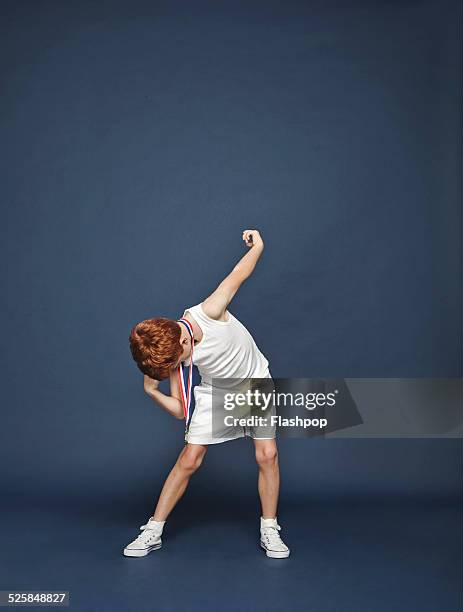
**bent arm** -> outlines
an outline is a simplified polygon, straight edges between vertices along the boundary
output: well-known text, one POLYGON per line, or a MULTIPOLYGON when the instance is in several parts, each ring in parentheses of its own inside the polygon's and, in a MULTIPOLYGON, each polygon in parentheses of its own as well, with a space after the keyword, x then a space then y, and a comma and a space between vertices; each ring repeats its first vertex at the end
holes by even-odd
POLYGON ((246 230, 243 233, 243 239, 250 249, 246 255, 237 263, 229 275, 221 282, 217 288, 202 304, 203 310, 207 316, 213 319, 220 320, 223 316, 229 304, 244 281, 252 274, 264 248, 264 244, 262 238, 257 230, 246 230))
POLYGON ((171 395, 167 395, 161 392, 158 388, 159 382, 145 375, 144 378, 144 389, 148 396, 162 408, 177 419, 183 419, 184 417, 183 408, 181 400, 180 389, 176 371, 173 371, 170 376, 170 385, 171 395))

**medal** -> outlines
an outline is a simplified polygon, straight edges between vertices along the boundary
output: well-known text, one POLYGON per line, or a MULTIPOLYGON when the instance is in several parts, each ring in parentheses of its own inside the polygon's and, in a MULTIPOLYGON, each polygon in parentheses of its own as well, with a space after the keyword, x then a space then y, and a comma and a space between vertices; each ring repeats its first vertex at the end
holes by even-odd
POLYGON ((185 381, 183 367, 183 363, 181 362, 178 369, 178 373, 180 385, 181 397, 185 421, 185 442, 191 418, 191 397, 192 385, 193 363, 193 356, 194 340, 193 329, 191 323, 183 317, 177 321, 184 325, 190 334, 191 342, 191 346, 190 363, 187 383, 185 386, 185 381))

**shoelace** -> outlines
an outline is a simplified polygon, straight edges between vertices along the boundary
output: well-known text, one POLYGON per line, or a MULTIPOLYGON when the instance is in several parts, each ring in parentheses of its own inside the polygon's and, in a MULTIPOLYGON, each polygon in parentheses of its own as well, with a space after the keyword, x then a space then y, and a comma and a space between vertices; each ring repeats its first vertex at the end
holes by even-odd
POLYGON ((148 522, 147 524, 141 525, 139 530, 143 532, 137 536, 136 541, 138 542, 145 543, 149 541, 153 536, 154 535, 160 538, 160 534, 155 530, 150 528, 148 528, 148 522))
POLYGON ((281 546, 286 547, 281 539, 279 532, 281 530, 281 526, 277 524, 278 525, 265 527, 262 530, 266 536, 270 545, 273 546, 281 546))

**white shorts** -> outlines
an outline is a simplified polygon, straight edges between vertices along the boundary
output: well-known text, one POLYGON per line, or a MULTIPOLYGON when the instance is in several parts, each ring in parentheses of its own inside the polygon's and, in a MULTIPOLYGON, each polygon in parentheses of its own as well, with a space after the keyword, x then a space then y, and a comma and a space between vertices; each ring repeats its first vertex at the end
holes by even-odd
MULTIPOLYGON (((186 442, 193 444, 209 445, 228 441, 247 436, 256 439, 274 439, 276 436, 276 427, 271 425, 259 426, 248 426, 232 425, 228 426, 223 423, 213 421, 213 415, 212 386, 201 384, 194 388, 195 408, 192 415, 188 431, 185 438, 186 442)), ((271 378, 269 371, 260 378, 271 378)))

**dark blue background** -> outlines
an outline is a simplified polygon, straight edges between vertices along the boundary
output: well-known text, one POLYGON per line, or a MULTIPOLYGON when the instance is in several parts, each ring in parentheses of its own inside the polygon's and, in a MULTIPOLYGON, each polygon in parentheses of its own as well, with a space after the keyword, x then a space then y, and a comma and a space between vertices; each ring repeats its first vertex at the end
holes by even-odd
MULTIPOLYGON (((157 409, 142 392, 142 378, 128 352, 128 333, 136 321, 157 315, 176 317, 211 291, 242 254, 241 231, 248 227, 259 227, 267 244, 264 257, 229 309, 248 326, 270 361, 273 376, 378 377, 463 376, 463 232, 461 194, 461 10, 452 2, 158 2, 18 1, 1 3, 1 96, 0 121, 2 232, 2 491, 10 517, 20 517, 18 508, 53 524, 50 512, 78 523, 86 512, 93 529, 110 515, 119 529, 100 545, 113 560, 151 511, 164 478, 182 445, 182 425, 157 409)), ((283 485, 281 513, 295 505, 305 517, 315 501, 458 499, 462 493, 463 450, 459 440, 312 440, 281 440, 283 485)), ((251 505, 250 520, 258 516, 252 448, 245 440, 213 448, 172 523, 217 502, 224 518, 251 505)), ((2 588, 64 588, 71 574, 54 584, 55 564, 43 575, 25 572, 20 554, 2 588)), ((83 608, 91 609, 90 595, 76 578, 83 608)), ((351 592, 352 609, 362 609, 351 592)), ((55 550, 42 542, 33 548, 55 550)))

